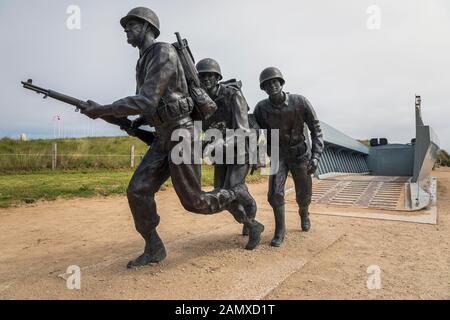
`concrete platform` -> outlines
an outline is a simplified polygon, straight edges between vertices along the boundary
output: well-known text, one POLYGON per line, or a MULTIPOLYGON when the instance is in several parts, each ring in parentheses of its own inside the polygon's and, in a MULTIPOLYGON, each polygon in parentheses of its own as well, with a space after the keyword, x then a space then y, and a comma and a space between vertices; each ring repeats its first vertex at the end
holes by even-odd
MULTIPOLYGON (((406 196, 409 184, 408 181, 410 177, 393 177, 383 176, 353 175, 352 174, 331 176, 320 180, 314 178, 313 185, 313 200, 310 212, 316 214, 361 218, 386 220, 430 224, 437 224, 436 193, 436 178, 431 178, 431 182, 427 191, 430 195, 432 199, 429 206, 422 210, 410 210, 406 196)), ((294 188, 286 189, 286 204, 295 204, 295 195, 294 188)))

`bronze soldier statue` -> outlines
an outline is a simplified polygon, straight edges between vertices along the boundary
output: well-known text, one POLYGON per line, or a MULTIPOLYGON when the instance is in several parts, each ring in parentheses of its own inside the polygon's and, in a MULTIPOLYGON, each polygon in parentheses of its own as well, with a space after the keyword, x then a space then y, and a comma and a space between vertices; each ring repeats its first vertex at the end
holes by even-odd
MULTIPOLYGON (((279 169, 276 174, 270 176, 269 183, 268 200, 274 211, 276 227, 274 237, 271 242, 272 246, 279 247, 285 238, 285 204, 284 200, 286 179, 290 170, 295 184, 296 200, 299 207, 299 212, 301 220, 301 230, 309 231, 311 224, 309 216, 309 206, 311 202, 312 190, 312 180, 311 176, 317 169, 324 145, 321 129, 315 112, 309 101, 301 95, 287 93, 283 91, 285 80, 279 69, 271 67, 265 69, 260 76, 260 88, 268 94, 269 98, 261 101, 257 105, 254 112, 255 118, 262 129, 268 129, 268 143, 270 143, 270 129, 279 129, 279 169), (311 155, 309 152, 305 139, 304 133, 305 123, 309 129, 311 137, 311 155)), ((268 152, 274 152, 272 146, 268 145, 268 152)))
MULTIPOLYGON (((223 78, 220 66, 214 59, 207 58, 198 62, 197 68, 201 82, 206 89, 209 95, 217 105, 217 110, 210 118, 203 122, 203 130, 214 128, 221 130, 224 137, 226 129, 240 129, 247 132, 250 130, 248 116, 248 112, 249 108, 247 102, 240 89, 240 82, 233 79, 229 81, 220 83, 223 78)), ((243 155, 246 159, 245 163, 238 163, 237 158, 237 151, 234 147, 234 163, 226 163, 214 164, 214 188, 220 188, 229 189, 240 184, 245 184, 245 179, 249 172, 250 168, 248 153, 248 145, 244 151, 248 154, 243 155)), ((234 201, 228 208, 228 210, 238 222, 242 223, 242 220, 247 218, 254 219, 256 215, 257 206, 253 197, 247 191, 246 198, 246 202, 244 206, 234 201)), ((242 232, 244 236, 249 235, 249 229, 245 224, 242 232)), ((248 143, 247 139, 244 143, 248 143)))
MULTIPOLYGON (((160 220, 157 210, 154 196, 164 182, 171 176, 174 188, 184 208, 191 212, 202 214, 212 214, 225 210, 234 201, 244 201, 247 194, 246 186, 238 185, 230 190, 218 189, 208 193, 201 190, 200 165, 192 163, 175 164, 171 157, 171 151, 179 143, 171 140, 172 133, 177 129, 184 129, 194 137, 194 126, 191 115, 194 105, 190 94, 182 64, 175 48, 170 44, 156 41, 160 33, 159 17, 151 10, 140 6, 130 11, 120 22, 127 36, 127 42, 134 47, 138 47, 140 56, 136 69, 137 88, 136 95, 127 97, 108 105, 101 105, 89 100, 82 108, 83 113, 94 119, 107 115, 122 117, 140 114, 147 124, 155 128, 155 140, 137 168, 128 186, 127 195, 137 231, 141 234, 145 241, 145 252, 136 259, 128 263, 128 269, 162 261, 166 256, 165 247, 156 230, 160 220)), ((244 223, 252 230, 246 249, 254 249, 260 241, 260 225, 251 220, 244 223)))

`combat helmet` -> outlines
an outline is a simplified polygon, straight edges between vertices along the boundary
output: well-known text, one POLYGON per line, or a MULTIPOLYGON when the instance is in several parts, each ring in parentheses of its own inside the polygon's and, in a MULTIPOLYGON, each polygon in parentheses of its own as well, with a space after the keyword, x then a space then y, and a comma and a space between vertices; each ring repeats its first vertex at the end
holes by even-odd
POLYGON ((127 22, 131 19, 137 19, 135 18, 142 20, 146 22, 151 26, 155 33, 155 38, 158 38, 160 34, 160 24, 159 19, 155 12, 148 8, 144 7, 139 7, 132 9, 127 15, 120 20, 120 23, 124 29, 125 27, 127 22))
POLYGON ((214 73, 218 75, 219 75, 219 81, 223 79, 223 78, 220 66, 216 60, 209 58, 205 58, 198 62, 196 66, 198 73, 214 73))
POLYGON ((267 81, 273 79, 279 79, 281 83, 281 85, 284 85, 285 83, 284 77, 279 69, 275 67, 269 67, 265 69, 264 69, 261 74, 260 77, 260 87, 263 91, 264 90, 263 83, 267 81))

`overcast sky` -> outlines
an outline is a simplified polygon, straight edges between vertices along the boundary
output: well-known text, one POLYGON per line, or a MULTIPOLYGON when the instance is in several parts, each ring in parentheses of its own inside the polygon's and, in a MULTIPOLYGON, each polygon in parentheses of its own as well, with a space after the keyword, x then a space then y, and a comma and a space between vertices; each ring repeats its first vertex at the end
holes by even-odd
POLYGON ((314 1, 264 1, 260 0, 192 1, 58 0, 0 0, 0 24, 1 46, 0 73, 1 101, 0 136, 16 137, 21 133, 26 133, 31 137, 53 137, 55 122, 51 119, 56 115, 62 115, 61 127, 68 136, 121 134, 120 130, 99 120, 94 121, 74 112, 70 107, 55 101, 41 99, 36 95, 22 89, 19 82, 32 77, 36 84, 84 99, 90 99, 106 104, 135 92, 135 67, 138 51, 127 44, 125 35, 118 20, 135 6, 149 6, 159 15, 161 23, 161 41, 175 42, 174 32, 178 31, 189 40, 193 52, 197 60, 207 57, 215 58, 221 64, 225 78, 237 78, 243 81, 243 91, 252 109, 266 95, 259 89, 258 76, 265 67, 278 66, 286 77, 285 91, 304 95, 311 101, 320 119, 354 138, 387 137, 390 142, 407 143, 414 135, 414 94, 422 95, 424 121, 435 129, 444 149, 450 150, 450 2, 446 0, 422 1, 401 0, 391 1, 372 0, 314 1), (66 12, 70 5, 77 5, 81 11, 81 29, 70 30, 66 24, 71 15, 66 12), (371 5, 377 5, 381 12, 380 29, 370 29, 367 25, 376 26, 375 15, 366 12, 371 5))

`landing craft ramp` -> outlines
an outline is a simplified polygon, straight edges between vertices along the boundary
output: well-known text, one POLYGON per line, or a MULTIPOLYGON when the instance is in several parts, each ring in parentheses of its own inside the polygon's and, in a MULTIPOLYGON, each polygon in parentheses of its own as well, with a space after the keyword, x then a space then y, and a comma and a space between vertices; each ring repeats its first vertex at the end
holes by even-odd
MULTIPOLYGON (((313 186, 313 203, 316 213, 321 210, 340 212, 344 215, 381 218, 385 216, 406 215, 405 221, 411 221, 429 223, 435 222, 436 213, 429 210, 436 203, 436 181, 430 175, 436 159, 439 148, 439 140, 431 127, 424 125, 421 113, 421 101, 420 96, 416 96, 415 106, 416 126, 416 137, 406 144, 388 144, 386 139, 372 139, 370 148, 323 122, 320 123, 323 130, 325 146, 313 186), (428 217, 421 220, 416 217, 421 214, 428 217), (408 215, 415 217, 408 220, 408 215)), ((295 202, 295 195, 288 195, 287 202, 295 202)), ((287 194, 292 193, 294 189, 287 189, 287 194)))
POLYGON ((407 189, 408 177, 367 176, 347 175, 343 176, 329 177, 318 181, 314 184, 313 191, 313 201, 318 204, 326 205, 345 206, 360 207, 358 208, 385 210, 393 210, 404 211, 409 209, 405 200, 405 190, 407 189))

